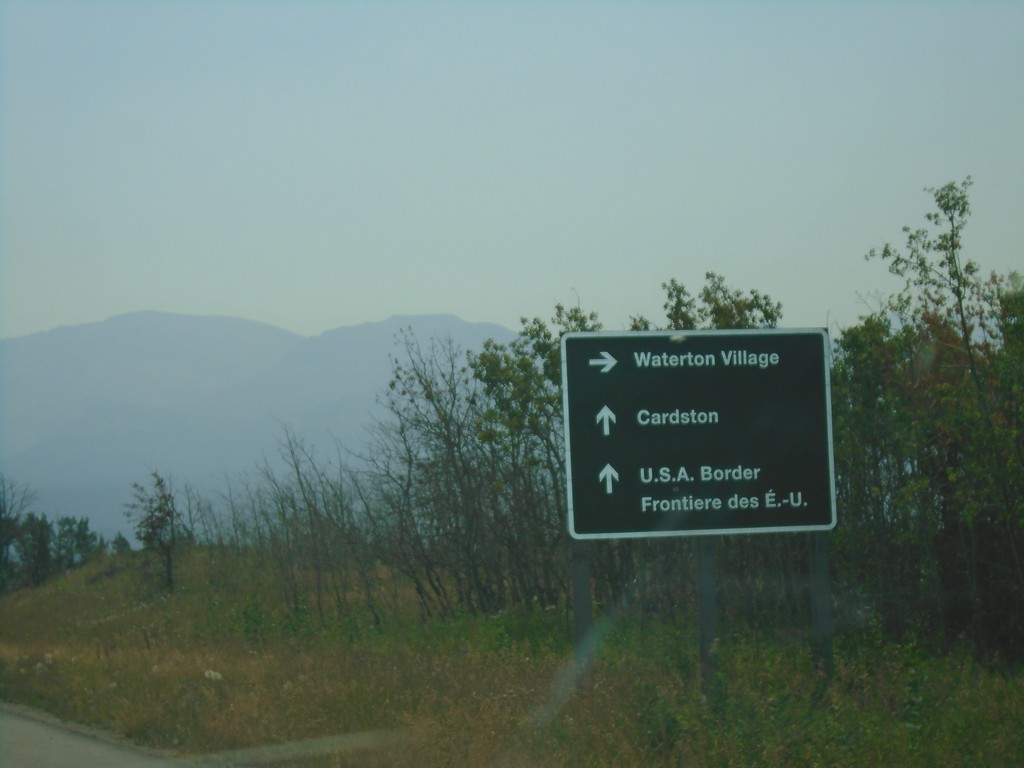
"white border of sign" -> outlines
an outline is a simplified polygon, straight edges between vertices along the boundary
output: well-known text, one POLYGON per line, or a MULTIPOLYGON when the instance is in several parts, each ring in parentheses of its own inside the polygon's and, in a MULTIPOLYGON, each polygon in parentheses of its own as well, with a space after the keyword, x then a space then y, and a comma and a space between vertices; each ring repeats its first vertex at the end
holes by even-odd
POLYGON ((563 334, 560 341, 564 444, 567 494, 566 498, 568 532, 574 540, 595 540, 637 538, 651 538, 776 533, 820 532, 834 529, 837 523, 830 374, 832 358, 831 340, 825 328, 773 328, 761 329, 670 331, 574 331, 563 334), (566 342, 574 338, 669 338, 683 336, 740 336, 793 335, 798 334, 819 334, 823 337, 825 398, 831 520, 825 525, 762 527, 690 530, 640 531, 577 534, 574 529, 574 514, 569 409, 568 374, 566 359, 566 342))

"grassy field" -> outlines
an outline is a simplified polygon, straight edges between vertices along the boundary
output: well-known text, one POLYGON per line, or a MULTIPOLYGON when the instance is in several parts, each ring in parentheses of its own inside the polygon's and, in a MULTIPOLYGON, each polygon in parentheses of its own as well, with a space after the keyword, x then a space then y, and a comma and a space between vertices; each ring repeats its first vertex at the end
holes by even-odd
POLYGON ((182 562, 180 584, 173 595, 162 595, 139 553, 94 562, 39 589, 0 596, 0 699, 36 707, 70 720, 106 728, 139 743, 191 754, 285 745, 318 747, 319 756, 280 753, 281 765, 480 766, 1018 766, 1024 764, 1024 672, 1000 665, 980 666, 968 654, 932 655, 909 643, 897 645, 866 633, 836 639, 835 674, 828 680, 815 670, 804 637, 724 630, 717 649, 717 680, 704 695, 698 683, 694 622, 638 625, 629 619, 602 623, 597 658, 584 678, 575 678, 565 612, 549 611, 423 623, 411 606, 407 617, 390 617, 380 632, 357 613, 328 623, 276 613, 259 596, 274 588, 254 566, 226 566, 197 549, 182 562), (358 750, 339 751, 341 734, 371 732, 358 750))

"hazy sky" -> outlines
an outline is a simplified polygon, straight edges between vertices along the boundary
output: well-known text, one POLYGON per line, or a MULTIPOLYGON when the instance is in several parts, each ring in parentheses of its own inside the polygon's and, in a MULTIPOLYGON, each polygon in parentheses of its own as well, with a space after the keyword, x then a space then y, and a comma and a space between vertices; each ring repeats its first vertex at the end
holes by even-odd
POLYGON ((783 303, 785 326, 849 326, 864 310, 863 298, 899 285, 879 263, 864 263, 863 253, 886 240, 903 243, 902 224, 919 226, 932 201, 922 189, 972 175, 974 215, 966 236, 967 253, 989 271, 1024 270, 1024 3, 934 2, 210 2, 16 2, 0 1, 0 337, 15 336, 139 309, 242 316, 308 334, 400 314, 449 313, 517 328, 520 315, 550 317, 555 303, 580 304, 617 330, 638 312, 661 321, 662 283, 673 276, 697 291, 707 270, 719 271, 733 287, 765 291, 783 303))

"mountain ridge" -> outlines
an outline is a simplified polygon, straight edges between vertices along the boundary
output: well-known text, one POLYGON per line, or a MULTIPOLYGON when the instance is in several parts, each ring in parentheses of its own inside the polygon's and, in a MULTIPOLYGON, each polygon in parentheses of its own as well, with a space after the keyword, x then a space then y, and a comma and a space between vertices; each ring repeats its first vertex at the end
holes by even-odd
POLYGON ((142 481, 154 469, 201 489, 215 489, 229 476, 251 471, 275 452, 284 426, 314 446, 341 442, 359 448, 366 440, 365 426, 382 413, 375 399, 387 382, 400 333, 407 329, 420 341, 449 338, 464 351, 479 348, 485 339, 511 340, 513 332, 497 324, 466 322, 451 314, 400 315, 305 336, 264 323, 219 315, 202 316, 143 311, 113 316, 107 320, 0 340, 0 472, 36 490, 38 511, 51 516, 87 516, 102 534, 125 530, 124 504, 130 501, 131 482, 142 481))

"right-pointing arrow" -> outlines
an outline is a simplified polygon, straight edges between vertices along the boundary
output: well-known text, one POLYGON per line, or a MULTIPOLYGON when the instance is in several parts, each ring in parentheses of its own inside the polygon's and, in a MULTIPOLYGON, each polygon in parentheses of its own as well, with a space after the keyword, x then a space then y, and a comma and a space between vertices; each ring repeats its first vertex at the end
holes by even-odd
POLYGON ((588 360, 588 365, 601 367, 600 373, 607 373, 617 364, 617 360, 611 354, 606 351, 600 352, 600 357, 588 360))
POLYGON ((595 420, 598 423, 602 423, 603 435, 607 437, 610 433, 610 424, 616 422, 616 416, 606 404, 598 413, 595 420))
POLYGON ((605 482, 606 494, 611 494, 613 490, 613 482, 619 480, 619 476, 615 469, 610 464, 606 464, 599 474, 599 481, 605 482))

